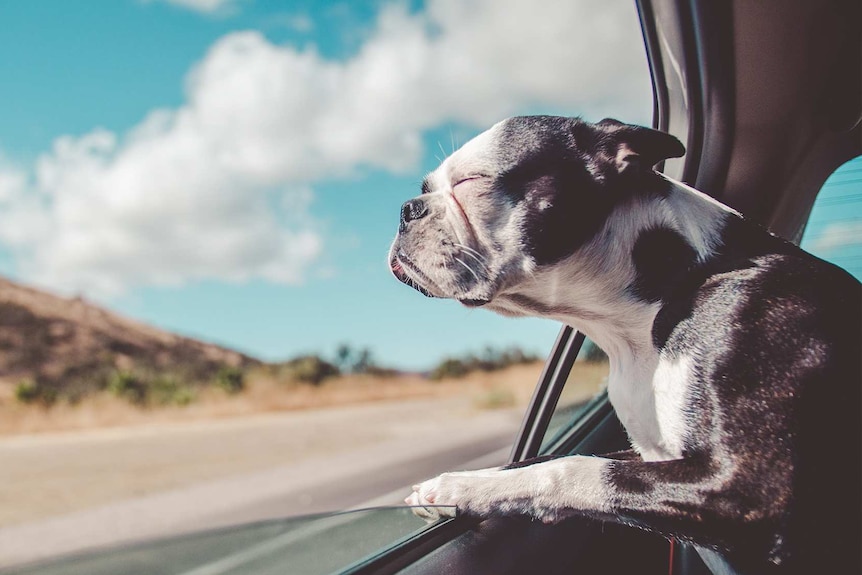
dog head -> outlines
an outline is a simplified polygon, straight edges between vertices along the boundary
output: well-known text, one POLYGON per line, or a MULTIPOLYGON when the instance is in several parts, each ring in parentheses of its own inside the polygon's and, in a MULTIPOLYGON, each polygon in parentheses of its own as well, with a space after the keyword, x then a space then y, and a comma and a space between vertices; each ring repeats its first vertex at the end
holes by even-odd
POLYGON ((517 293, 519 285, 540 270, 551 267, 573 255, 598 234, 616 205, 632 194, 649 187, 646 182, 657 178, 651 167, 666 158, 683 156, 684 148, 676 138, 661 132, 608 119, 593 125, 574 118, 538 116, 512 118, 502 121, 464 145, 424 179, 421 195, 402 204, 398 233, 392 245, 389 258, 391 270, 398 279, 428 296, 455 299, 470 307, 492 304, 499 295, 517 293))

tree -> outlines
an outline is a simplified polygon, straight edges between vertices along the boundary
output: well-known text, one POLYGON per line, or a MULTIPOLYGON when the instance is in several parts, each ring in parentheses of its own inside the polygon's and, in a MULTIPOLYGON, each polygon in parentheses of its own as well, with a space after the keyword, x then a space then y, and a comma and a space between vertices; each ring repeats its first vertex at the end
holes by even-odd
POLYGON ((354 373, 359 374, 368 373, 375 370, 377 367, 370 348, 366 347, 359 349, 355 349, 345 342, 337 346, 333 363, 338 366, 341 372, 346 373, 354 373))

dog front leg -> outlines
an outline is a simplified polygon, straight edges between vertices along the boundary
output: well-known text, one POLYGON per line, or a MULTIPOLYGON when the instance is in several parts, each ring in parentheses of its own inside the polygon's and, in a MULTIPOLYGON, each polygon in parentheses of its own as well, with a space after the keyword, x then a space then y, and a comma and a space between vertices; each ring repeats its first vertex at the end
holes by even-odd
POLYGON ((549 523, 558 521, 575 512, 593 510, 601 514, 609 511, 604 479, 609 461, 597 457, 569 456, 521 467, 450 473, 446 473, 413 487, 413 493, 404 501, 417 507, 417 514, 432 520, 442 516, 453 516, 457 513, 479 517, 526 514, 549 523))
POLYGON ((702 532, 703 513, 698 512, 704 492, 710 489, 711 471, 708 462, 693 458, 659 462, 645 462, 636 459, 618 460, 586 456, 568 456, 523 467, 484 470, 476 472, 447 473, 418 485, 407 499, 408 504, 425 508, 418 513, 430 519, 457 513, 479 517, 514 515, 528 515, 552 524, 575 514, 624 523, 637 523, 670 536, 702 532))

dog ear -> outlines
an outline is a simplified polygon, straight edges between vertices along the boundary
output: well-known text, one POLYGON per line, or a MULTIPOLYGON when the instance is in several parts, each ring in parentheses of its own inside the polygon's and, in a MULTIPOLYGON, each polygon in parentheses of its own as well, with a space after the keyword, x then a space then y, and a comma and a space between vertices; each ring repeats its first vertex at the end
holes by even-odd
POLYGON ((620 174, 634 173, 649 170, 658 163, 668 158, 682 157, 685 153, 685 147, 677 138, 667 133, 641 126, 626 124, 610 118, 606 118, 597 123, 600 145, 611 159, 620 174))

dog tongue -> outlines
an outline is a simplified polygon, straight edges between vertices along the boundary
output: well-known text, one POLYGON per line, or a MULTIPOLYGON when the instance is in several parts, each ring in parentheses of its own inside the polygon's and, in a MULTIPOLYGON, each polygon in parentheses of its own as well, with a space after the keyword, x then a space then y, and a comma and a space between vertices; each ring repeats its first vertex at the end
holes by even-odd
POLYGON ((390 260, 390 268, 397 278, 402 281, 407 277, 401 265, 395 257, 390 260))

